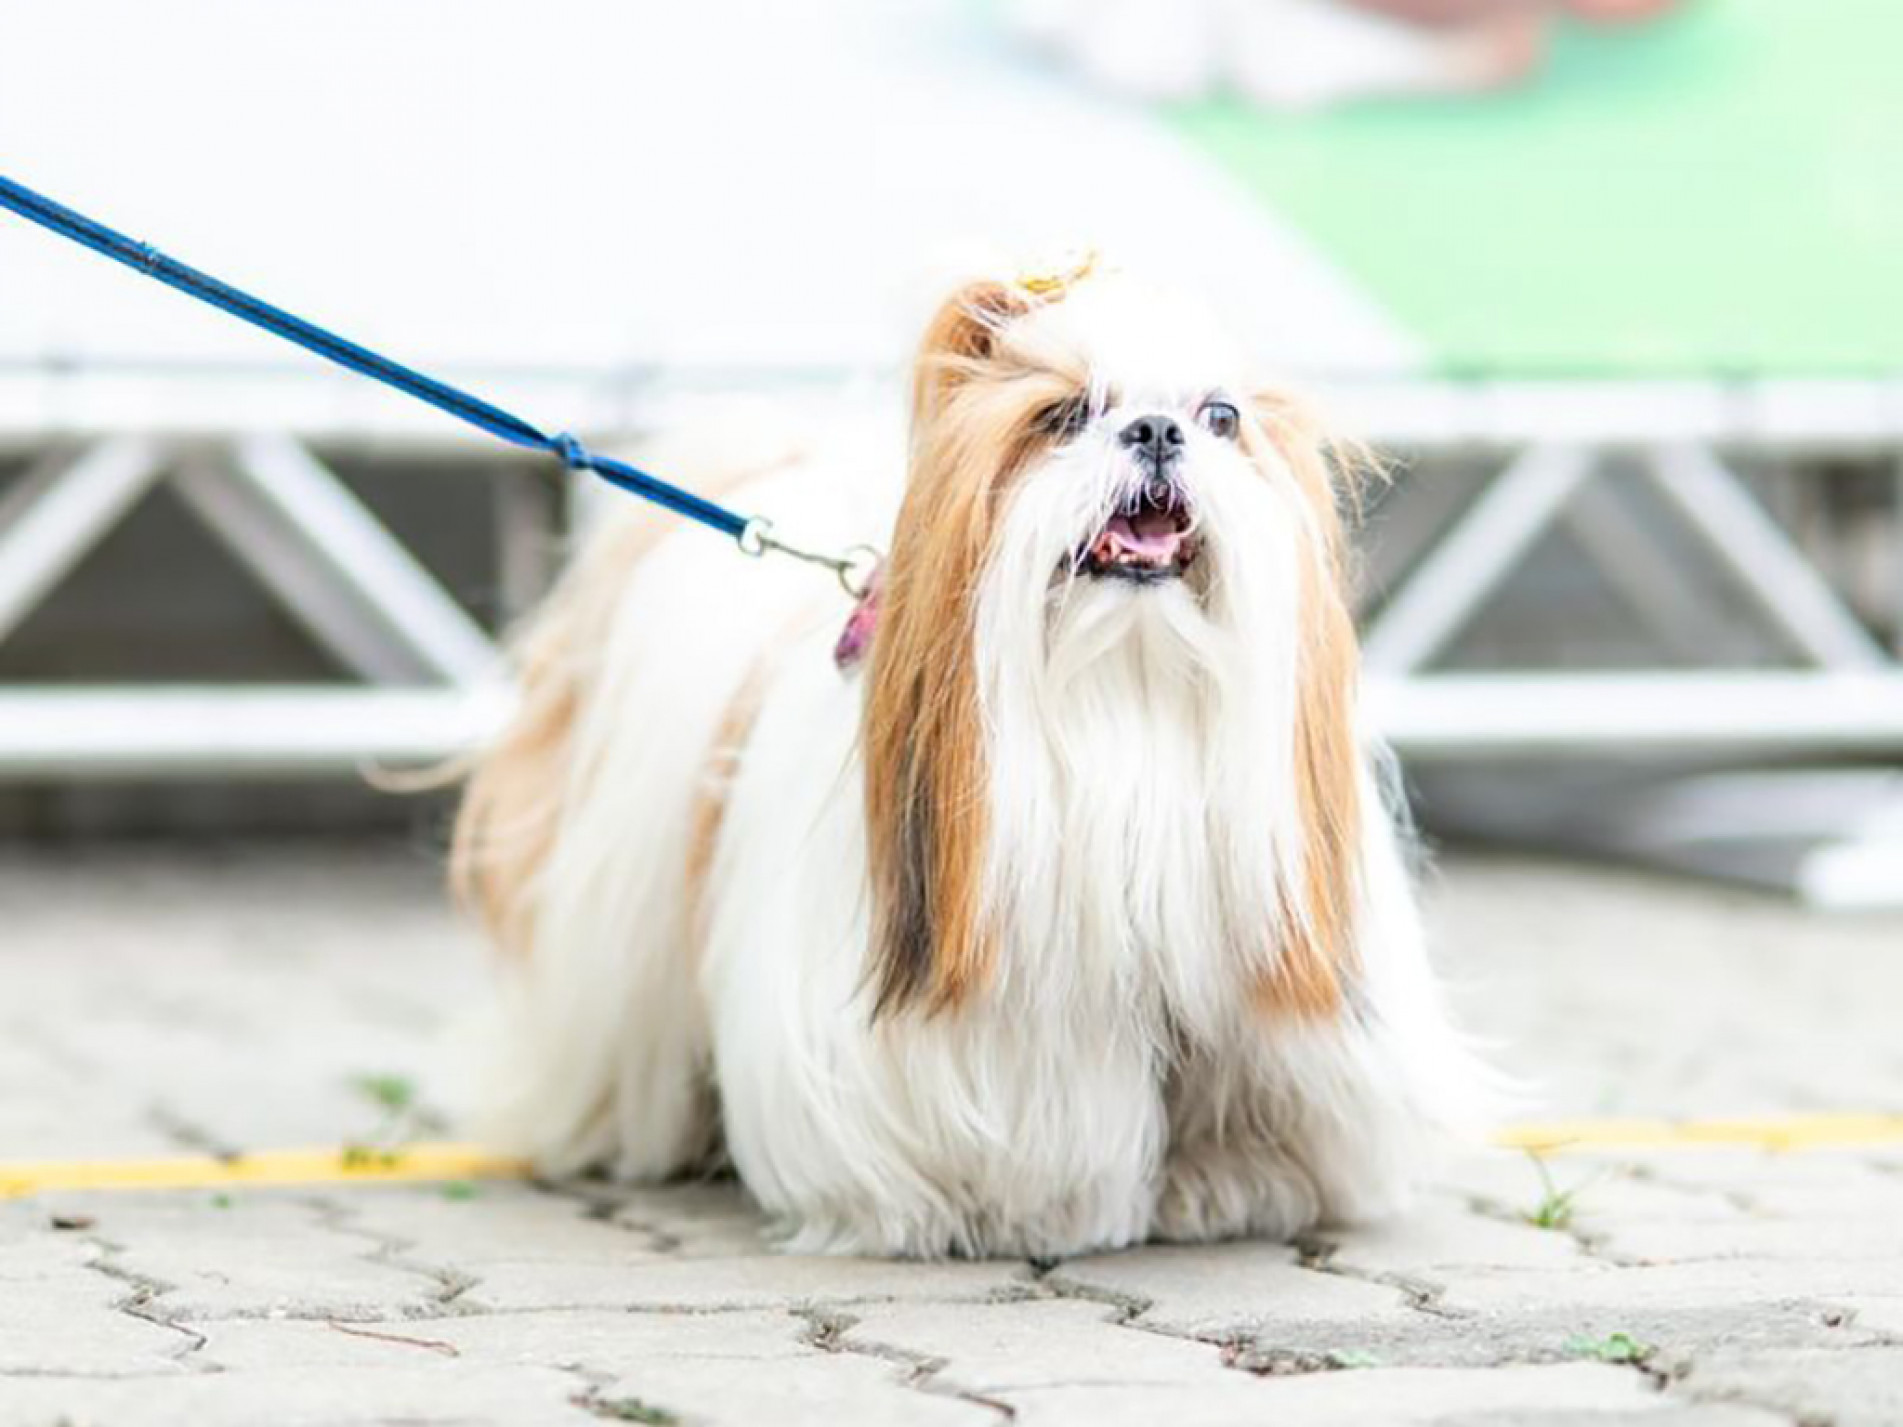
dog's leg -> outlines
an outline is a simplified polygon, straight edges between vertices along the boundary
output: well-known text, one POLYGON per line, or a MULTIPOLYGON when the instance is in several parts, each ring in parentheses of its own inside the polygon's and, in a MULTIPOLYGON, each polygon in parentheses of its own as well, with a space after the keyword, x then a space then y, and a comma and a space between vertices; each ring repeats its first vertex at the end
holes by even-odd
MULTIPOLYGON (((1060 1257, 1136 1244, 1148 1231, 1164 1134, 1161 1105, 1143 1048, 1130 1043, 1053 1047, 1049 1030, 973 1007, 962 1024, 875 1027, 835 1018, 827 1029, 825 1084, 816 1083, 811 1040, 801 1049, 775 1049, 763 1017, 747 1032, 722 1024, 721 1080, 734 1159, 749 1187, 779 1222, 786 1247, 796 1252, 842 1252, 915 1257, 1060 1257)), ((779 1032, 817 1037, 820 1026, 798 1033, 781 1021, 779 1032)))
POLYGON ((1244 1235, 1289 1238, 1319 1223, 1361 1222, 1400 1210, 1445 1143, 1474 1134, 1489 1109, 1491 1078, 1450 1026, 1430 969, 1394 826, 1387 817, 1374 817, 1364 836, 1357 955, 1342 1007, 1334 1015, 1279 1019, 1252 1011, 1214 1044, 1186 1050, 1169 1088, 1171 1143, 1153 1231, 1160 1237, 1198 1240, 1244 1235))
POLYGON ((907 1007, 875 1021, 866 964, 870 919, 854 690, 827 663, 823 642, 789 649, 730 792, 726 830, 714 872, 704 974, 728 1147, 738 1171, 796 1251, 916 1256, 1065 1254, 1135 1242, 1146 1233, 1164 1135, 1152 1046, 1108 986, 1088 1005, 1030 985, 1048 958, 940 1015, 907 1007))
POLYGON ((1353 1029, 1257 1025, 1253 1047, 1236 1044, 1222 1057, 1204 1052, 1187 1062, 1171 1083, 1170 1144, 1152 1232, 1161 1239, 1193 1241, 1248 1237, 1288 1240, 1321 1223, 1356 1222, 1385 1216, 1403 1207, 1427 1156, 1432 1130, 1399 1082, 1401 1071, 1353 1029))
POLYGON ((1479 1142, 1507 1095, 1505 1082, 1483 1062, 1449 1019, 1445 994, 1429 959, 1419 912, 1395 820, 1386 815, 1367 818, 1362 841, 1362 894, 1357 926, 1357 967, 1341 1017, 1266 1041, 1276 1083, 1289 1087, 1294 1115, 1295 1151, 1316 1179, 1326 1222, 1355 1222, 1381 1217, 1404 1207, 1414 1188, 1452 1146, 1479 1142))
MULTIPOLYGON (((771 570, 737 585, 726 556, 689 535, 661 543, 636 564, 613 565, 589 552, 572 575, 588 600, 552 603, 543 632, 545 656, 527 669, 525 701, 549 707, 540 760, 517 783, 547 801, 545 842, 527 867, 509 861, 511 831, 526 823, 526 795, 490 800, 488 833, 502 866, 518 873, 519 936, 503 969, 501 1014, 487 1050, 487 1090, 476 1128, 484 1137, 556 1174, 596 1166, 630 1179, 658 1179, 696 1167, 718 1144, 708 1019, 698 983, 698 910, 735 730, 728 725, 773 630, 782 623, 791 572, 771 570)), ((507 743, 484 769, 494 779, 512 750, 507 743)))
POLYGON ((1154 1237, 1170 1241, 1198 1242, 1247 1237, 1287 1240, 1312 1227, 1321 1215, 1321 1194, 1306 1167, 1288 1150, 1289 1120, 1286 1104, 1261 1077, 1259 1067, 1242 1057, 1219 1058, 1204 1050, 1185 1051, 1166 1088, 1170 1140, 1151 1228, 1154 1237))
MULTIPOLYGON (((503 1018, 490 1070, 489 1118, 478 1126, 497 1145, 532 1158, 541 1170, 555 1175, 602 1167, 621 1179, 660 1180, 706 1161, 717 1144, 717 1117, 708 1079, 707 1031, 677 913, 651 887, 627 893, 602 882, 579 881, 573 893, 559 891, 546 908, 548 932, 534 961, 508 969, 503 992, 503 1018)), ((645 880, 630 866, 631 881, 645 880)))

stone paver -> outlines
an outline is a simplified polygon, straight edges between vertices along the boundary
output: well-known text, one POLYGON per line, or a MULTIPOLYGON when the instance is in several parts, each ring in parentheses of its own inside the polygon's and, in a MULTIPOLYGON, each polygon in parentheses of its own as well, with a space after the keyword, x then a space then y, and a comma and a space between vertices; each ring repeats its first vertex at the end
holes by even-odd
MULTIPOLYGON (((1468 1155, 1449 1164, 1405 1220, 1318 1233, 1295 1245, 1161 1246, 1060 1262, 911 1264, 780 1256, 737 1185, 394 1186, 75 1194, 0 1202, 0 1427, 405 1423, 964 1424, 1298 1424, 1302 1427, 1868 1427, 1903 1423, 1903 1148, 1782 1153, 1736 1150, 1468 1155)), ((393 1133, 437 1133, 427 1106, 392 1121, 363 1084, 371 1076, 427 1086, 443 1027, 479 993, 483 956, 442 905, 424 854, 325 850, 294 855, 20 857, 1 862, 0 1161, 359 1143, 393 1133)), ((1742 1115, 1812 1109, 1903 1109, 1903 921, 1814 919, 1771 902, 1637 876, 1457 860, 1436 876, 1429 913, 1477 1026, 1552 1117, 1638 1113, 1742 1115)))
POLYGON ((1723 1350, 1706 1355, 1688 1366, 1679 1389, 1701 1399, 1752 1403, 1784 1414, 1802 1424, 1827 1423, 1832 1427, 1893 1427, 1903 1420, 1903 1344, 1890 1344, 1854 1352, 1819 1349, 1723 1350))

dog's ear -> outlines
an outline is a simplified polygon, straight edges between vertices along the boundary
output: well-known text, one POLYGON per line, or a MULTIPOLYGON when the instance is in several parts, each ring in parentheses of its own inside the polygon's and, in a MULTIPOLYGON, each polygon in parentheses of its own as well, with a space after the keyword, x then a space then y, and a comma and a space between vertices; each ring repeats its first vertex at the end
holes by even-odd
POLYGON ((986 981, 994 948, 981 903, 986 817, 978 712, 965 651, 946 648, 935 655, 951 661, 939 675, 908 665, 909 650, 894 646, 883 626, 875 643, 865 726, 867 830, 874 936, 866 975, 873 991, 875 1018, 920 1006, 929 1014, 955 1007, 986 981))
POLYGON ((1358 483, 1373 466, 1357 449, 1332 442, 1312 412, 1279 391, 1266 391, 1251 399, 1253 454, 1267 479, 1291 481, 1304 507, 1307 531, 1300 578, 1293 768, 1302 833, 1299 869, 1283 869, 1278 954, 1257 990, 1259 1004, 1276 1013, 1306 1017, 1332 1015, 1341 1008, 1344 984, 1354 971, 1357 910, 1361 897, 1361 756, 1356 727, 1358 652, 1350 607, 1342 507, 1355 501, 1358 483))
POLYGON ((941 304, 925 329, 913 368, 913 414, 915 425, 928 421, 940 408, 948 394, 981 370, 995 355, 999 334, 1011 322, 1029 310, 1035 300, 1021 285, 994 279, 980 279, 961 285, 941 304))
MULTIPOLYGON (((880 618, 867 661, 863 740, 869 861, 875 933, 869 974, 878 1015, 917 1005, 936 1011, 954 1006, 987 975, 991 948, 979 900, 986 824, 983 756, 973 648, 976 578, 992 539, 995 439, 942 439, 956 397, 996 361, 1001 331, 1040 300, 1022 285, 987 279, 962 285, 941 304, 923 336, 914 372, 914 430, 908 486, 885 565, 880 618)), ((972 425, 988 430, 989 415, 965 413, 972 425)))
POLYGON ((1273 387, 1256 390, 1247 401, 1265 453, 1280 461, 1282 468, 1297 482, 1310 507, 1326 520, 1326 534, 1337 557, 1342 552, 1342 514, 1359 517, 1364 489, 1387 479, 1387 467, 1369 447, 1330 429, 1312 405, 1282 389, 1273 387))

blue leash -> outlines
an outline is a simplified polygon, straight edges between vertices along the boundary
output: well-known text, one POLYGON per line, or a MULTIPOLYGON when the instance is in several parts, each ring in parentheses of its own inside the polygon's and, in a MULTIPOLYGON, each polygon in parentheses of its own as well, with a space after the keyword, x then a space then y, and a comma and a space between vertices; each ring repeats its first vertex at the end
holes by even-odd
POLYGON ((338 364, 412 396, 512 444, 553 454, 571 469, 590 471, 609 483, 734 538, 744 553, 757 557, 771 550, 833 569, 847 591, 858 596, 878 556, 864 546, 837 557, 797 548, 773 538, 771 523, 761 517, 746 517, 616 459, 592 452, 570 433, 550 434, 514 414, 381 355, 184 264, 0 175, 0 205, 43 227, 338 364))

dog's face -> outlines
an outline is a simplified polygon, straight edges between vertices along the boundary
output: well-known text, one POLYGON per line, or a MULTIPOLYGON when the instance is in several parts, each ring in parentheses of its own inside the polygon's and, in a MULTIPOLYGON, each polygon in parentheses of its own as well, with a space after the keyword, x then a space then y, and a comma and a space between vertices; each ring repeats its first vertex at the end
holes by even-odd
MULTIPOLYGON (((954 358, 940 370, 940 386, 920 405, 918 478, 976 487, 970 511, 991 526, 979 575, 978 625, 985 648, 1028 675, 1040 663, 1060 686, 1118 643, 1153 633, 1212 678, 1225 676, 1225 638, 1258 640, 1262 658, 1291 638, 1304 547, 1333 539, 1329 492, 1307 488, 1267 425, 1282 416, 1259 404, 1223 336, 1188 307, 1131 279, 1109 276, 1085 280, 1062 298, 1010 309, 976 333, 978 358, 954 358), (930 458, 934 448, 970 454, 941 464, 930 458)), ((929 353, 921 361, 920 383, 929 383, 936 361, 929 353)))
MULTIPOLYGON (((979 283, 953 296, 930 327, 916 368, 911 476, 892 547, 867 701, 868 836, 882 927, 881 987, 888 1006, 917 997, 952 1005, 985 970, 996 880, 985 847, 999 813, 994 776, 1024 782, 1011 761, 1038 741, 1075 762, 1079 732, 1057 712, 1074 700, 1112 709, 1092 726, 1099 745, 1138 744, 1146 717, 1213 722, 1210 710, 1229 708, 1235 728, 1208 730, 1209 756, 1276 766, 1285 775, 1263 792, 1261 857, 1271 857, 1269 822, 1283 844, 1304 843, 1273 876, 1285 880, 1333 879, 1324 891, 1289 890, 1296 902, 1338 902, 1339 861, 1354 820, 1348 732, 1353 639, 1340 598, 1334 489, 1318 443, 1282 403, 1254 392, 1224 339, 1182 305, 1123 276, 1104 275, 1040 296, 1008 283, 979 283), (1195 708, 1159 696, 1162 685, 1211 691, 1195 708)), ((1141 748, 1101 746, 1087 753, 1104 777, 1141 748)))
MULTIPOLYGON (((1021 394, 1028 409, 1012 413, 1017 428, 989 442, 1012 462, 992 478, 1000 558, 1049 565, 1052 586, 1100 580, 1159 591, 1173 584, 1206 595, 1219 562, 1222 520, 1238 502, 1262 497, 1264 472, 1257 463, 1235 362, 1224 352, 1220 339, 1156 295, 1130 282, 1104 278, 1083 283, 1068 299, 1046 302, 1007 318, 992 333, 982 366, 964 373, 964 391, 954 389, 940 413, 948 424, 960 421, 966 408, 1003 406, 1005 392, 1021 394)), ((963 439, 985 442, 985 434, 971 431, 963 439)))
MULTIPOLYGON (((1332 484, 1314 439, 1283 404, 1254 390, 1225 336, 1193 308, 1135 280, 1113 274, 1086 278, 1058 296, 1035 296, 1008 284, 976 284, 953 296, 932 325, 917 365, 911 486, 895 543, 892 574, 928 576, 942 596, 971 595, 989 643, 1022 665, 1074 663, 1080 638, 1100 652, 1104 638, 1164 622, 1190 640, 1200 625, 1287 645, 1305 574, 1332 584, 1337 532, 1332 484)), ((1195 656, 1216 663, 1212 648, 1195 656)))

